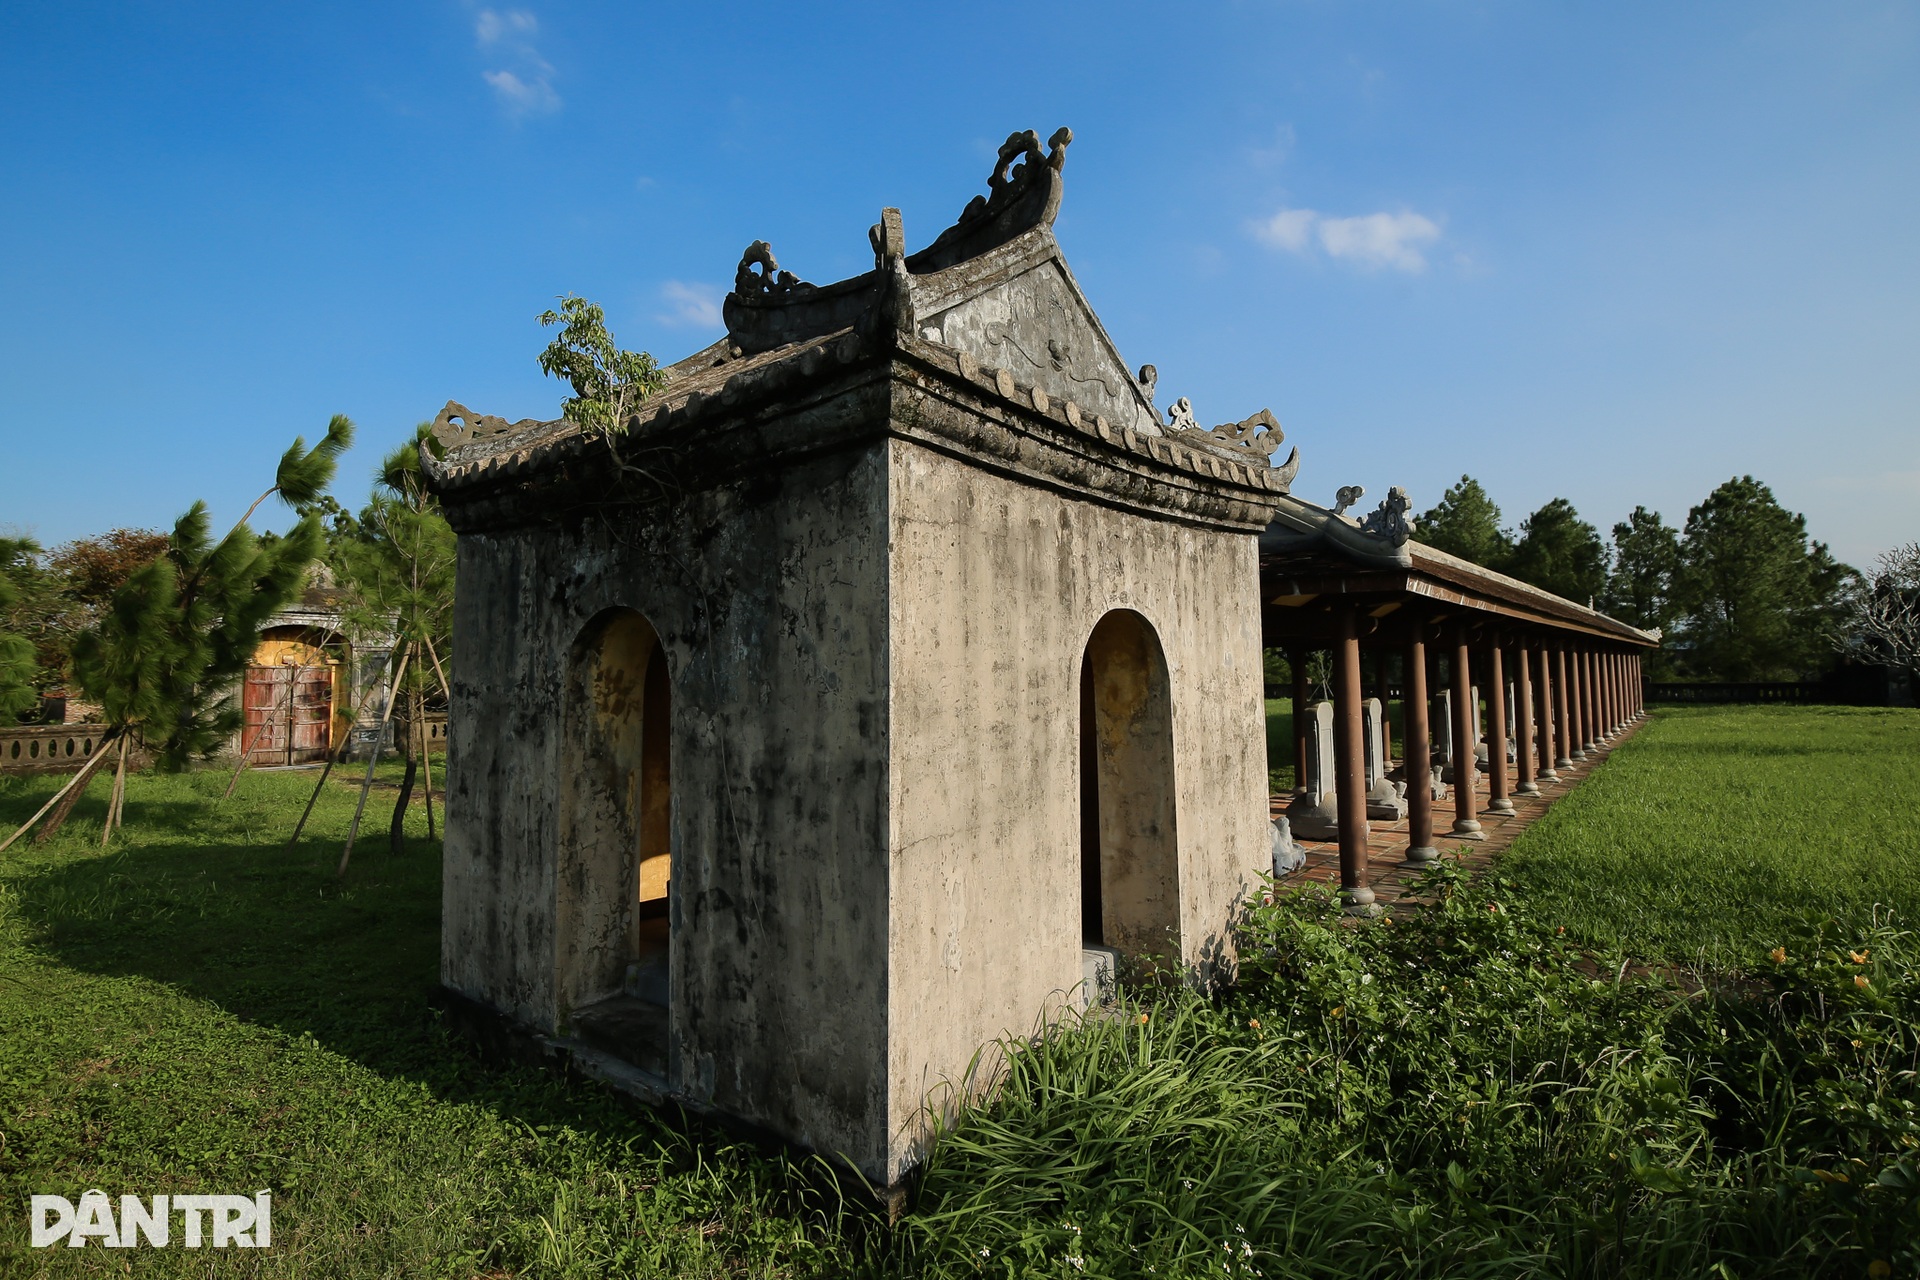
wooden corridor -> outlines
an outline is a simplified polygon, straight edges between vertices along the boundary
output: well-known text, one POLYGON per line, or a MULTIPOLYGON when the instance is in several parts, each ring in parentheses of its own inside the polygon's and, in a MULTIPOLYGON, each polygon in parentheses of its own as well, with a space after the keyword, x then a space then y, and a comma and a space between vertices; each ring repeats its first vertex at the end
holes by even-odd
MULTIPOLYGON (((1540 784, 1539 795, 1511 795, 1515 811, 1508 815, 1485 809, 1490 783, 1488 773, 1475 771, 1476 814, 1486 838, 1478 841, 1459 839, 1436 829, 1434 843, 1444 858, 1456 859, 1472 870, 1484 867, 1513 843, 1517 836, 1603 764, 1617 747, 1640 730, 1645 719, 1630 722, 1610 740, 1599 743, 1586 759, 1560 770, 1560 781, 1540 784)), ((1425 868, 1402 865, 1409 840, 1409 821, 1405 818, 1394 822, 1369 822, 1365 879, 1379 905, 1389 906, 1401 896, 1407 882, 1418 877, 1425 868)), ((1280 882, 1283 887, 1315 883, 1340 886, 1339 842, 1296 839, 1306 853, 1306 865, 1280 882)), ((1270 796, 1270 816, 1282 817, 1293 797, 1289 794, 1270 796)), ((1452 799, 1434 802, 1437 811, 1451 810, 1452 799)))

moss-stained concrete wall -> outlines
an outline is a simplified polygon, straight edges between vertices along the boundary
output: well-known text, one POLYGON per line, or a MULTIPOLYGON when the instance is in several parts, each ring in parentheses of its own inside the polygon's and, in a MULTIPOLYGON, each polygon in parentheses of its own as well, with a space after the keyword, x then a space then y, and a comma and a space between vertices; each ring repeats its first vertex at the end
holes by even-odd
POLYGON ((880 444, 809 460, 690 497, 668 510, 617 510, 501 531, 462 532, 456 612, 456 713, 451 719, 442 978, 449 987, 544 1032, 564 1031, 568 993, 555 987, 566 939, 555 937, 560 895, 623 893, 624 885, 568 883, 560 876, 561 778, 575 766, 561 747, 567 660, 583 627, 607 608, 637 609, 658 629, 673 669, 673 929, 671 1089, 869 1167, 886 1145, 885 1028, 886 969, 886 449, 880 444))
POLYGON ((1171 793, 1116 815, 1152 838, 1115 842, 1115 900, 1160 897, 1107 923, 1152 933, 1177 920, 1181 962, 1204 970, 1225 962, 1231 914, 1268 860, 1255 537, 1285 479, 1223 453, 1121 428, 954 349, 898 334, 845 334, 684 374, 625 453, 663 475, 617 472, 611 450, 565 423, 494 425, 430 467, 460 539, 443 958, 447 986, 546 1034, 567 1035, 571 1011, 609 992, 633 896, 620 850, 572 848, 601 837, 637 847, 636 823, 576 812, 596 790, 575 784, 586 734, 568 738, 569 667, 583 629, 610 609, 637 610, 657 632, 672 671, 672 954, 666 1091, 849 1161, 877 1182, 893 1185, 920 1155, 928 1101, 963 1079, 976 1053, 1055 1014, 1081 979, 1079 670, 1100 618, 1124 610, 1163 691, 1114 703, 1151 708, 1152 744, 1130 766, 1171 793))
POLYGON ((1252 536, 1141 515, 1006 477, 902 440, 891 445, 890 701, 892 718, 889 1074, 897 1085, 889 1107, 896 1174, 909 1158, 927 1095, 962 1079, 977 1050, 999 1036, 1029 1033, 1081 981, 1079 672, 1089 635, 1109 610, 1134 609, 1151 624, 1165 653, 1172 697, 1182 959, 1202 968, 1224 959, 1229 918, 1270 860, 1262 715, 1256 549, 1252 536))

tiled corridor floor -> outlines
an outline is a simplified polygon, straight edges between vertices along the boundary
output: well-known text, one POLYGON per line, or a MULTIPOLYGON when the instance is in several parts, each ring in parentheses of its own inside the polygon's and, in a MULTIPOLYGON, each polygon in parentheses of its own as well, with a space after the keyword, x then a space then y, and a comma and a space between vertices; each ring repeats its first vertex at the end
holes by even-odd
MULTIPOLYGON (((1537 796, 1513 795, 1514 813, 1504 815, 1484 811, 1490 779, 1483 772, 1476 777, 1476 810, 1486 838, 1477 842, 1454 839, 1447 835, 1454 818, 1453 796, 1434 804, 1435 845, 1444 857, 1458 857, 1469 869, 1482 867, 1507 848, 1520 833, 1606 760, 1614 748, 1634 734, 1645 721, 1632 723, 1582 761, 1576 761, 1555 783, 1543 784, 1537 796)), ((1370 822, 1366 878, 1380 904, 1389 904, 1400 896, 1407 879, 1417 876, 1420 870, 1401 866, 1409 841, 1408 822, 1404 819, 1394 823, 1370 822)), ((1308 854, 1306 864, 1282 883, 1339 883, 1338 845, 1333 841, 1299 841, 1308 854)), ((1292 796, 1270 797, 1272 816, 1282 816, 1292 796)))

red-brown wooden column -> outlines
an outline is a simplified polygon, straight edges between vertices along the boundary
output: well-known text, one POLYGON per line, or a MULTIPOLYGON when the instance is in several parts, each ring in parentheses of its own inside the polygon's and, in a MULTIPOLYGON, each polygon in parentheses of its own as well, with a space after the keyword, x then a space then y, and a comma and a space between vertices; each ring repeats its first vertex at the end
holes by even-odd
POLYGON ((1405 865, 1425 865, 1439 859, 1438 851, 1433 842, 1433 799, 1431 745, 1426 669, 1427 657, 1419 623, 1411 627, 1405 650, 1405 677, 1403 689, 1404 733, 1404 770, 1407 788, 1409 839, 1405 865))
POLYGON ((1643 665, 1643 655, 1636 653, 1633 659, 1633 678, 1634 708, 1637 719, 1645 714, 1645 679, 1643 665))
POLYGON ((1514 810, 1508 787, 1506 696, 1503 666, 1503 656, 1498 633, 1489 636, 1486 648, 1486 668, 1488 683, 1489 812, 1511 814, 1514 810))
POLYGON ((1590 697, 1594 691, 1594 679, 1586 669, 1586 645, 1575 640, 1567 657, 1567 692, 1572 700, 1572 759, 1585 760, 1594 753, 1594 703, 1590 697))
POLYGON ((1582 746, 1579 656, 1577 645, 1569 641, 1565 653, 1565 674, 1567 705, 1567 738, 1569 759, 1576 764, 1585 759, 1586 754, 1582 746))
POLYGON ((1362 695, 1357 620, 1353 607, 1337 608, 1338 638, 1335 654, 1334 691, 1334 748, 1342 898, 1350 910, 1366 910, 1375 899, 1366 877, 1369 828, 1365 808, 1362 695))
POLYGON ((1476 739, 1473 734, 1471 665, 1467 631, 1464 625, 1456 625, 1451 666, 1451 706, 1454 779, 1455 819, 1451 833, 1455 838, 1479 840, 1485 837, 1474 810, 1474 785, 1476 778, 1476 739))
POLYGON ((1538 752, 1537 780, 1544 784, 1556 782, 1560 779, 1555 766, 1557 717, 1554 712, 1554 697, 1558 684, 1551 672, 1552 654, 1548 644, 1543 641, 1534 646, 1534 666, 1537 672, 1538 694, 1537 746, 1538 752))
POLYGON ((1516 684, 1516 782, 1515 795, 1538 795, 1539 789, 1535 776, 1534 694, 1531 678, 1531 665, 1526 639, 1520 639, 1514 646, 1514 672, 1516 684))
POLYGON ((1589 750, 1599 750, 1607 740, 1605 733, 1605 719, 1601 714, 1601 701, 1599 697, 1599 651, 1589 648, 1586 652, 1586 713, 1588 717, 1586 724, 1586 738, 1589 750))
POLYGON ((1612 718, 1610 712, 1610 697, 1607 664, 1609 654, 1603 649, 1593 653, 1595 685, 1596 742, 1603 744, 1611 739, 1612 733, 1612 718))
POLYGON ((1602 746, 1611 736, 1610 718, 1607 713, 1607 685, 1605 665, 1606 655, 1603 650, 1595 650, 1591 658, 1594 675, 1595 741, 1602 746))
POLYGON ((1616 733, 1623 729, 1628 719, 1625 704, 1625 685, 1623 673, 1624 655, 1617 651, 1610 654, 1610 678, 1611 710, 1613 722, 1616 733))
POLYGON ((1564 642, 1555 644, 1552 650, 1554 694, 1555 747, 1556 751, 1555 767, 1556 771, 1569 769, 1573 765, 1572 752, 1573 744, 1571 718, 1572 699, 1569 688, 1570 664, 1564 642))
POLYGON ((1304 792, 1306 788, 1305 773, 1310 748, 1306 714, 1308 703, 1307 666, 1309 651, 1304 649, 1288 649, 1288 658, 1291 671, 1292 722, 1295 774, 1294 793, 1304 792))
POLYGON ((1620 706, 1619 655, 1616 651, 1609 651, 1606 655, 1607 722, 1610 736, 1617 735, 1623 721, 1620 706))

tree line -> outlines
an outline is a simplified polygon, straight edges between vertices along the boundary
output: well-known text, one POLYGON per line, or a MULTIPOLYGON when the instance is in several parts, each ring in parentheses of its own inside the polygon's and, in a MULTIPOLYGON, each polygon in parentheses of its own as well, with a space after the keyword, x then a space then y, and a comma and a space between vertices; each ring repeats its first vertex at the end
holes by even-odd
POLYGON ((1676 527, 1642 505, 1613 527, 1608 540, 1564 498, 1553 498, 1510 530, 1502 525, 1502 512, 1479 482, 1465 475, 1416 521, 1415 540, 1601 611, 1632 626, 1664 633, 1665 643, 1646 660, 1650 678, 1743 681, 1815 680, 1831 669, 1839 653, 1860 649, 1858 619, 1866 584, 1859 572, 1837 560, 1825 544, 1809 537, 1804 516, 1783 509, 1768 487, 1751 476, 1737 476, 1718 486, 1676 527))

